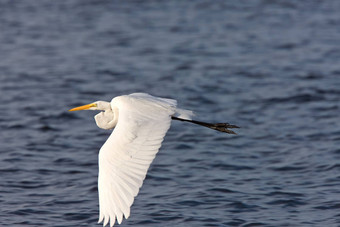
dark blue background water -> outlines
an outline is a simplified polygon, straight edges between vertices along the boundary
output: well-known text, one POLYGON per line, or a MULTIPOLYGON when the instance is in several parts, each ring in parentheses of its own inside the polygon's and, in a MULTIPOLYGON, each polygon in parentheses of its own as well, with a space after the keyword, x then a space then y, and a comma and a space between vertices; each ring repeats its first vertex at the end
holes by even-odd
POLYGON ((79 0, 57 1, 35 1, 1 0, 0 5, 0 200, 0 226, 96 226, 98 212, 97 185, 97 152, 110 133, 97 128, 93 120, 94 112, 68 113, 69 108, 99 100, 110 101, 113 96, 135 92, 146 92, 158 96, 178 99, 180 107, 194 110, 199 120, 234 123, 241 126, 237 136, 224 134, 180 122, 174 122, 132 208, 131 217, 123 222, 122 226, 340 226, 340 12, 340 1, 221 1, 161 1, 101 1, 79 0))

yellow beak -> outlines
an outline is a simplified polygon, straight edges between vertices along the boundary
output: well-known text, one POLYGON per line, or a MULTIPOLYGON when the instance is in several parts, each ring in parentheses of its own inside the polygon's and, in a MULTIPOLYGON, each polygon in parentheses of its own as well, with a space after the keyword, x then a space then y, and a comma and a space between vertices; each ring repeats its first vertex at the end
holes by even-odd
POLYGON ((95 107, 98 105, 96 103, 93 103, 89 104, 73 108, 68 111, 73 111, 86 110, 92 108, 90 107, 95 107))

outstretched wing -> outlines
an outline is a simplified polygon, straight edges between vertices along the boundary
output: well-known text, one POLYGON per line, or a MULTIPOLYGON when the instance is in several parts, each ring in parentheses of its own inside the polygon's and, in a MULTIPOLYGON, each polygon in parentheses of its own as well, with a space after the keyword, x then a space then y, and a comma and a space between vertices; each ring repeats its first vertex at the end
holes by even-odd
POLYGON ((138 93, 125 96, 116 97, 112 102, 112 107, 118 108, 119 116, 117 125, 112 133, 100 150, 99 157, 99 171, 98 184, 100 211, 99 222, 104 221, 104 227, 110 220, 110 225, 113 226, 116 220, 120 224, 124 215, 127 219, 130 214, 130 208, 139 189, 142 185, 149 167, 160 147, 164 137, 170 126, 171 120, 171 116, 176 112, 176 101, 174 100, 157 98, 146 94, 138 93))

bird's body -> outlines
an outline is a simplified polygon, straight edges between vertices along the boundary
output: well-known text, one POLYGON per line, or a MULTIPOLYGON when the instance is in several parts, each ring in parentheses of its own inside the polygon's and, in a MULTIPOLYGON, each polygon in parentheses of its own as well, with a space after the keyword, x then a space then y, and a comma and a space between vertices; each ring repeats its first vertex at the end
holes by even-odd
MULTIPOLYGON (((99 155, 99 167, 98 186, 100 210, 99 215, 99 220, 105 227, 110 221, 110 226, 113 226, 116 220, 120 224, 124 216, 127 220, 130 214, 130 208, 142 185, 149 167, 158 152, 164 137, 170 126, 172 119, 187 121, 191 121, 193 115, 192 111, 178 109, 176 100, 155 97, 144 93, 134 93, 134 94, 119 96, 112 99, 111 103, 100 101, 72 109, 70 111, 88 109, 102 111, 94 117, 98 127, 105 129, 114 129, 109 137, 100 150, 99 155)), ((193 121, 193 123, 202 125, 208 127, 204 122, 193 121)), ((210 128, 223 131, 212 127, 217 124, 210 124, 210 128)), ((236 128, 237 126, 228 124, 229 128, 236 128)))

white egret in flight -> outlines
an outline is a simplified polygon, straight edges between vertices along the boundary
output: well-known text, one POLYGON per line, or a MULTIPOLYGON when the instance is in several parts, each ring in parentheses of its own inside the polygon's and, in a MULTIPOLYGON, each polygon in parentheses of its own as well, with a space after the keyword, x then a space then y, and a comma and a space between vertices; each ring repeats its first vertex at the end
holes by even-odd
POLYGON ((123 214, 126 219, 130 216, 130 208, 142 185, 148 169, 160 147, 164 137, 170 126, 172 120, 177 120, 189 122, 227 133, 236 134, 228 128, 238 128, 238 126, 225 123, 220 123, 214 124, 191 120, 193 115, 192 111, 176 108, 177 101, 175 100, 156 97, 143 93, 134 93, 134 94, 119 96, 112 99, 111 103, 103 101, 99 101, 86 105, 70 109, 70 111, 85 110, 97 110, 102 111, 94 117, 98 127, 105 129, 114 129, 110 136, 101 148, 99 154, 99 167, 98 186, 100 210, 98 223, 103 222, 103 226, 106 226, 110 220, 110 226, 113 226, 116 220, 120 224, 123 219, 123 214))

